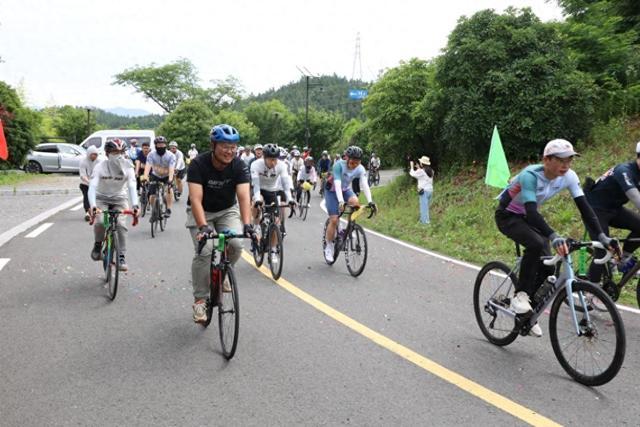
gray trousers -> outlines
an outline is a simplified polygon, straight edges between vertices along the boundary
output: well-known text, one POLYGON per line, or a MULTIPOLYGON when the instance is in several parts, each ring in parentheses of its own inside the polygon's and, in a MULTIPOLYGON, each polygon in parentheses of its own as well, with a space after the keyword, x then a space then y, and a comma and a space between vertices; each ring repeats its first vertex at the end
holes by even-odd
MULTIPOLYGON (((125 254, 127 249, 126 238, 128 230, 126 223, 126 215, 118 215, 118 223, 116 228, 117 234, 118 244, 121 254, 125 254)), ((105 212, 110 207, 115 210, 124 210, 129 209, 128 203, 125 201, 115 202, 106 202, 97 198, 95 206, 105 212)), ((105 235, 105 228, 102 221, 103 217, 99 216, 94 224, 94 234, 95 242, 103 242, 105 235)))
MULTIPOLYGON (((197 252, 198 244, 199 243, 196 239, 196 235, 199 231, 190 207, 187 207, 187 217, 186 226, 190 233, 194 246, 194 256, 192 262, 192 279, 193 293, 195 300, 209 298, 209 279, 211 256, 213 245, 213 241, 209 239, 199 256, 197 252)), ((217 232, 229 230, 242 235, 242 224, 238 207, 234 205, 230 208, 217 212, 205 212, 206 222, 217 232)), ((240 257, 243 249, 242 240, 238 239, 229 240, 228 255, 233 266, 240 257)))

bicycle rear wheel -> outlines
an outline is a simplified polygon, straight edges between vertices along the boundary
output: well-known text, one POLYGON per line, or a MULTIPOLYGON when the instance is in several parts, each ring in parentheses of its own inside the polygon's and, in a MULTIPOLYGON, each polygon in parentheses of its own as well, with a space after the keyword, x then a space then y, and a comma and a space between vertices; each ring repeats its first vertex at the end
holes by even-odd
POLYGON ((492 343, 499 346, 505 346, 513 342, 518 335, 515 318, 504 313, 489 304, 490 301, 504 308, 509 308, 511 300, 514 296, 517 279, 515 275, 507 265, 501 262, 495 261, 485 265, 479 272, 474 285, 473 301, 476 320, 484 336, 492 343))
MULTIPOLYGON (((327 230, 330 220, 328 217, 323 228, 322 240, 323 258, 324 256, 324 251, 326 247, 327 243, 326 238, 326 234, 327 230)), ((333 261, 329 262, 325 256, 325 262, 329 265, 333 265, 335 262, 337 258, 337 251, 334 250, 334 257, 333 261)), ((334 239, 334 249, 336 245, 336 239, 334 239)), ((339 228, 339 223, 338 226, 339 228)))
POLYGON ((301 200, 301 211, 300 215, 303 221, 305 221, 308 213, 310 201, 310 193, 309 191, 305 191, 302 195, 301 200))
POLYGON ((283 250, 283 241, 281 232, 277 224, 271 223, 267 235, 267 242, 265 246, 268 248, 268 262, 271 273, 274 280, 278 280, 280 278, 283 266, 284 257, 283 250))
MULTIPOLYGON (((570 307, 564 303, 567 291, 563 289, 553 302, 550 313, 549 324, 550 338, 553 350, 559 362, 565 371, 579 383, 589 386, 603 385, 613 379, 619 371, 624 360, 626 345, 626 340, 623 322, 614 303, 604 290, 592 283, 580 280, 575 280, 572 285, 572 291, 586 300, 592 294, 606 306, 606 311, 589 310, 584 307, 579 311, 576 306, 576 312, 580 333, 576 332, 570 307)), ((579 297, 574 299, 576 305, 582 304, 579 297)))
POLYGON ((151 214, 150 222, 152 239, 153 237, 154 239, 157 232, 160 212, 159 201, 157 197, 152 207, 151 214))
POLYGON ((228 279, 230 288, 230 292, 219 292, 220 297, 218 307, 219 332, 223 355, 228 360, 234 356, 237 346, 239 330, 239 302, 237 285, 232 267, 228 266, 222 272, 220 284, 224 279, 224 274, 228 279))
POLYGON ((115 298, 117 293, 119 280, 119 267, 118 263, 120 258, 119 243, 118 245, 117 235, 118 234, 111 230, 111 245, 110 256, 111 258, 109 264, 110 274, 107 283, 108 296, 112 302, 115 298))
POLYGON ((368 247, 365 233, 361 226, 354 223, 352 226, 351 232, 346 236, 344 244, 345 258, 348 271, 353 277, 357 277, 363 272, 366 265, 368 251, 368 247))

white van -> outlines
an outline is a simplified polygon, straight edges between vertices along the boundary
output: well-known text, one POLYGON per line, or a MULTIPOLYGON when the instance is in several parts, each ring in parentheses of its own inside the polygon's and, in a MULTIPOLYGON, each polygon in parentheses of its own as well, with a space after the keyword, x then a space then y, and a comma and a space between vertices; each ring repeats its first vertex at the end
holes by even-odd
POLYGON ((128 148, 130 146, 129 141, 135 138, 138 142, 137 146, 140 148, 143 142, 149 142, 152 151, 154 147, 155 132, 152 130, 117 130, 102 130, 94 132, 79 145, 86 149, 90 146, 95 146, 98 150, 100 154, 104 154, 104 146, 107 140, 118 138, 126 142, 128 148))

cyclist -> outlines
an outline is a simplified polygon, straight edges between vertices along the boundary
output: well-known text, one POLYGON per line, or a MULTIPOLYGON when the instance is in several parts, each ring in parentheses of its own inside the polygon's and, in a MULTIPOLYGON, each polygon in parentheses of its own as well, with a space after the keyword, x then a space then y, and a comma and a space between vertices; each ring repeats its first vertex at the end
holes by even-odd
POLYGON ((135 170, 134 170, 136 178, 137 185, 137 189, 140 190, 141 185, 140 180, 141 173, 143 173, 146 165, 146 161, 150 151, 150 143, 146 141, 142 143, 142 148, 135 161, 135 170))
MULTIPOLYGON (((170 218, 173 201, 172 190, 170 184, 174 177, 176 162, 176 158, 174 154, 167 151, 167 139, 163 136, 159 136, 154 139, 155 150, 148 155, 144 170, 144 174, 141 180, 150 181, 149 190, 149 205, 153 206, 155 202, 158 185, 158 181, 167 184, 167 207, 165 216, 170 218)), ((157 218, 151 218, 152 221, 157 218)))
MULTIPOLYGON (((619 164, 605 172, 592 186, 585 185, 585 191, 587 199, 594 210, 603 231, 609 235, 609 226, 630 231, 628 238, 640 238, 640 215, 624 206, 629 200, 638 209, 640 209, 640 141, 636 146, 636 160, 619 164)), ((625 242, 623 248, 623 256, 619 268, 623 274, 632 268, 636 261, 632 256, 633 252, 640 246, 638 242, 625 242)), ((600 281, 604 265, 591 264, 589 271, 589 280, 596 283, 600 281)), ((601 258, 604 254, 602 250, 596 250, 595 258, 601 258)), ((589 230, 592 239, 598 236, 589 230)))
MULTIPOLYGON (((193 308, 193 320, 197 323, 207 322, 207 299, 209 295, 209 272, 211 253, 213 245, 212 241, 207 242, 200 254, 197 253, 198 244, 204 233, 211 233, 214 229, 220 232, 229 230, 247 236, 252 235, 249 183, 250 177, 246 164, 236 156, 237 146, 241 136, 236 129, 226 124, 213 126, 210 134, 211 150, 198 155, 190 164, 187 176, 189 191, 186 226, 190 233, 195 250, 191 268, 194 301, 193 308)), ((233 265, 241 257, 242 245, 239 239, 229 241, 229 258, 233 265)), ((227 280, 222 286, 224 291, 230 290, 227 280)))
MULTIPOLYGON (((92 220, 102 211, 111 209, 118 210, 128 209, 128 197, 132 203, 135 217, 139 212, 135 178, 131 162, 124 157, 125 143, 118 138, 105 142, 105 151, 108 159, 95 166, 89 185, 88 194, 92 220)), ((125 257, 126 253, 126 242, 127 230, 125 215, 118 216, 117 232, 120 254, 118 261, 118 269, 123 272, 128 270, 125 257)), ((105 228, 102 221, 98 220, 94 222, 94 245, 91 252, 91 258, 96 261, 101 260, 101 248, 105 232, 105 228)))
POLYGON ((242 153, 240 157, 245 163, 248 167, 249 166, 251 162, 255 157, 253 153, 251 151, 251 146, 247 145, 242 153))
MULTIPOLYGON (((278 199, 279 192, 282 187, 291 188, 291 178, 289 174, 285 163, 279 160, 280 150, 275 144, 266 144, 263 148, 263 158, 255 161, 251 166, 251 176, 253 191, 253 209, 254 224, 259 224, 258 213, 257 207, 263 203, 266 205, 279 204, 278 199)), ((295 204, 292 200, 290 191, 284 191, 285 201, 290 204, 295 204)), ((275 221, 280 225, 280 216, 278 216, 275 221)), ((258 239, 261 233, 257 233, 258 239)))
MULTIPOLYGON (((550 255, 549 241, 558 254, 564 256, 569 252, 566 240, 553 230, 538 211, 538 206, 563 189, 569 190, 580 212, 583 222, 595 230, 598 240, 608 247, 617 247, 617 241, 606 236, 602 231, 595 214, 588 202, 580 186, 578 176, 570 167, 573 158, 578 155, 570 142, 563 139, 555 139, 546 144, 543 154, 543 163, 529 166, 522 170, 498 196, 499 205, 495 213, 495 221, 500 232, 525 248, 520 267, 519 278, 516 285, 516 293, 511 302, 511 309, 520 315, 532 311, 530 300, 548 275, 553 274, 553 267, 544 266, 540 260, 541 255, 550 255)), ((542 330, 537 323, 531 329, 530 334, 538 337, 542 337, 542 330)))
POLYGON ((182 194, 183 190, 183 184, 182 180, 184 179, 186 171, 186 167, 184 155, 181 150, 179 150, 177 141, 171 141, 169 144, 169 148, 171 152, 176 156, 175 175, 177 190, 178 197, 182 194))
POLYGON ((291 153, 292 158, 290 162, 290 172, 295 188, 297 181, 297 175, 300 170, 304 167, 304 161, 301 157, 300 153, 297 149, 293 149, 291 153))
MULTIPOLYGON (((356 146, 349 146, 345 152, 346 160, 339 160, 334 164, 332 175, 329 180, 330 187, 325 192, 325 201, 330 220, 327 228, 326 237, 325 257, 327 261, 333 262, 334 246, 334 242, 338 220, 340 212, 344 209, 345 201, 351 206, 356 207, 360 207, 358 198, 351 188, 351 184, 354 178, 365 176, 366 170, 361 164, 362 157, 363 153, 362 149, 356 146)), ((376 206, 372 199, 371 192, 366 179, 362 179, 361 185, 369 206, 375 210, 376 206)))
POLYGON ((297 186, 296 199, 299 203, 302 192, 302 183, 308 182, 314 186, 316 185, 317 181, 317 174, 314 165, 314 161, 313 157, 309 156, 304 160, 304 166, 299 172, 297 176, 298 185, 297 186))
POLYGON ((256 144, 254 147, 254 153, 256 155, 252 159, 249 164, 249 167, 251 167, 251 164, 255 161, 261 158, 263 158, 263 145, 261 144, 256 144))
POLYGON ((133 138, 129 141, 130 146, 128 150, 126 152, 126 156, 131 160, 132 164, 134 164, 135 166, 135 161, 137 158, 140 152, 140 148, 137 147, 138 142, 137 139, 133 138))
POLYGON ((85 221, 90 221, 90 206, 88 196, 89 185, 92 174, 95 167, 101 160, 98 159, 98 149, 92 145, 87 148, 86 155, 79 163, 79 174, 81 182, 79 186, 83 195, 83 205, 85 212, 85 221))
POLYGON ((378 172, 379 168, 380 168, 381 162, 380 158, 376 156, 377 155, 373 152, 372 151, 369 166, 369 172, 373 177, 378 172))
POLYGON ((198 151, 195 144, 191 143, 190 148, 188 151, 188 158, 186 161, 187 165, 194 159, 197 157, 198 153, 198 151))
POLYGON ((303 149, 303 153, 302 155, 304 161, 305 159, 311 155, 311 149, 307 146, 306 145, 303 149))
POLYGON ((321 181, 320 194, 322 197, 327 177, 330 171, 331 165, 331 160, 329 157, 328 151, 322 151, 322 156, 318 163, 318 171, 320 175, 321 181))

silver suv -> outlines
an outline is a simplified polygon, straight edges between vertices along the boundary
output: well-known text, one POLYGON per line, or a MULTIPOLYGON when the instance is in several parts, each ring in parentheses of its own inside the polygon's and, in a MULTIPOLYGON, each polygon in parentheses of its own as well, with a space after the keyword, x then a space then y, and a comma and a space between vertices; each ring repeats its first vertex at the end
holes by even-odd
POLYGON ((38 145, 27 155, 24 167, 25 172, 31 173, 54 172, 63 172, 78 173, 79 169, 79 164, 86 154, 86 149, 77 145, 65 143, 44 143, 38 145))

